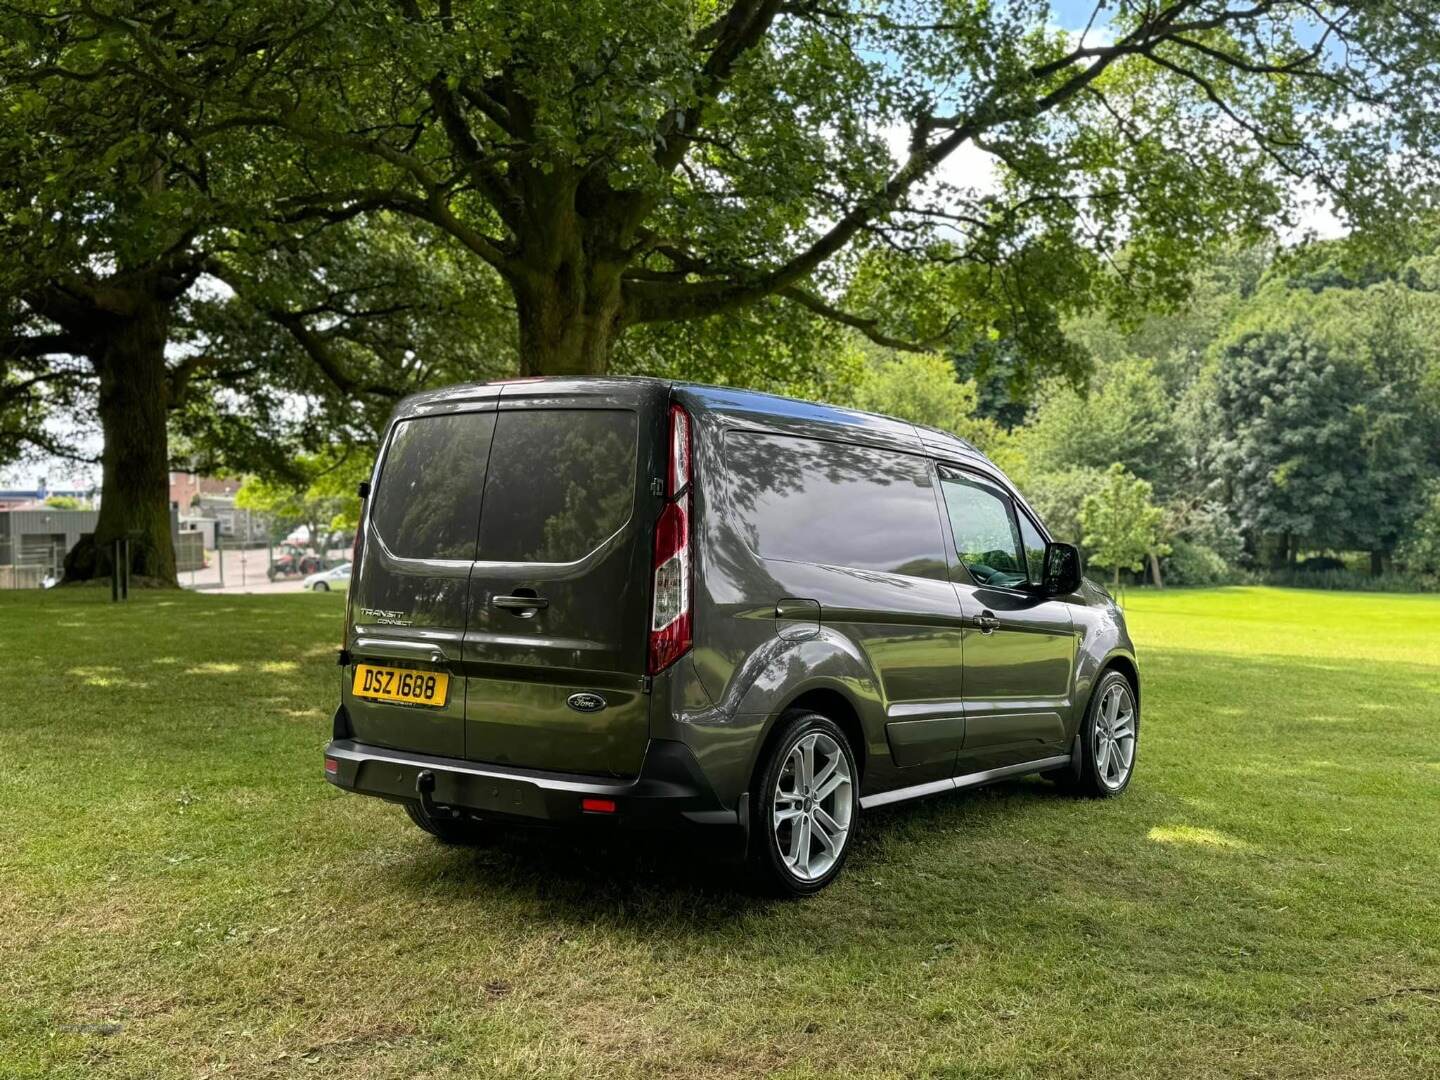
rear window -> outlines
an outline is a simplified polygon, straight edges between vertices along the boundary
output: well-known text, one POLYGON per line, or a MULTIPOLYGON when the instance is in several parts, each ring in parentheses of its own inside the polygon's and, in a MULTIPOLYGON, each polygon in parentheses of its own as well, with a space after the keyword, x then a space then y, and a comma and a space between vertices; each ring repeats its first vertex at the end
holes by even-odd
POLYGON ((634 411, 593 409, 522 409, 501 411, 494 439, 480 527, 479 556, 482 560, 521 562, 572 562, 590 553, 630 519, 636 486, 637 420, 634 411))
POLYGON ((947 577, 940 523, 927 461, 896 452, 803 438, 732 432, 725 441, 732 504, 752 548, 761 557, 937 578, 947 577))
POLYGON ((391 553, 406 559, 474 559, 476 534, 495 418, 493 411, 424 417, 402 421, 395 428, 371 506, 371 523, 391 553))

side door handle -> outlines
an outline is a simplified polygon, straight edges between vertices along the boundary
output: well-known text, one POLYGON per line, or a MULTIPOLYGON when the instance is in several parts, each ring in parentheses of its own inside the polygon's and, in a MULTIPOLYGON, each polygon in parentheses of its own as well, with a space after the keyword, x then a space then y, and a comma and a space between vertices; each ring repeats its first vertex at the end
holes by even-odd
POLYGON ((1001 621, 991 612, 986 610, 974 617, 973 623, 982 633, 987 635, 992 633, 1001 626, 1001 621))

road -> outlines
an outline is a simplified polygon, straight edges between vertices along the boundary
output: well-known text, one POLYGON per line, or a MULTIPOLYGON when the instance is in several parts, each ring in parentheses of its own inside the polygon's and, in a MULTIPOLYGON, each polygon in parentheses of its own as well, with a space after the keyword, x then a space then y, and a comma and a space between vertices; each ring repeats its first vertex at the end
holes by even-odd
MULTIPOLYGON (((181 586, 207 592, 234 593, 281 593, 302 591, 302 577, 282 578, 272 582, 268 580, 266 572, 269 565, 269 555, 265 547, 245 549, 228 549, 223 552, 223 575, 214 551, 207 552, 207 568, 195 571, 182 571, 179 576, 181 586)), ((331 564, 344 559, 349 553, 337 552, 331 555, 331 564)))

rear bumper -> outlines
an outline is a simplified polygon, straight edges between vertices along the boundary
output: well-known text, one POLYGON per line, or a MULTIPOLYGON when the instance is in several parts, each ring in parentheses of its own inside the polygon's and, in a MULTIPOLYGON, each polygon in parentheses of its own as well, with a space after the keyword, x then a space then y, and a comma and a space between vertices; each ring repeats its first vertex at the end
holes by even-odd
POLYGON ((399 802, 420 801, 420 774, 433 774, 433 803, 480 817, 521 822, 563 824, 600 823, 639 828, 742 828, 742 815, 721 805, 688 748, 677 741, 651 739, 639 777, 619 781, 584 775, 546 772, 396 750, 339 737, 325 747, 326 780, 342 789, 399 802), (588 812, 581 807, 584 799, 613 800, 614 813, 588 812))

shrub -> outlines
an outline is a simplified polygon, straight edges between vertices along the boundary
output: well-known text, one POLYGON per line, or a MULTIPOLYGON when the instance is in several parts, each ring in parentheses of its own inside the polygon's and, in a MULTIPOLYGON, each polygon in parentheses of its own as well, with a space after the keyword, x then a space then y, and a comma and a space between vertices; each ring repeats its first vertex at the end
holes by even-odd
POLYGON ((1181 586, 1206 587, 1235 583, 1242 576, 1214 549, 1205 545, 1177 539, 1173 544, 1171 553, 1164 565, 1164 579, 1166 585, 1181 586))
POLYGON ((1258 576, 1259 583, 1273 586, 1329 590, 1396 593, 1436 591, 1440 588, 1440 582, 1411 573, 1391 572, 1376 576, 1353 569, 1314 571, 1284 569, 1265 572, 1258 576))

